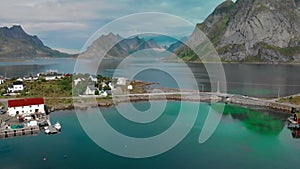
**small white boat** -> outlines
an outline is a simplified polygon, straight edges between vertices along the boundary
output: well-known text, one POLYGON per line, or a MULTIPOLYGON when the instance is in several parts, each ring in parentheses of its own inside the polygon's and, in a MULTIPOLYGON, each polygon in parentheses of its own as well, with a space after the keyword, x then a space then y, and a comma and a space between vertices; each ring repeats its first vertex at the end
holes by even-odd
POLYGON ((293 116, 292 116, 288 118, 288 121, 293 124, 297 124, 298 123, 293 116))
POLYGON ((58 122, 56 122, 54 126, 54 127, 57 131, 61 131, 61 124, 58 122))
POLYGON ((45 134, 49 134, 50 132, 50 130, 49 129, 45 129, 45 134))
POLYGON ((292 116, 288 118, 288 126, 287 127, 291 129, 299 129, 300 128, 300 124, 299 124, 297 116, 295 117, 296 116, 292 116))

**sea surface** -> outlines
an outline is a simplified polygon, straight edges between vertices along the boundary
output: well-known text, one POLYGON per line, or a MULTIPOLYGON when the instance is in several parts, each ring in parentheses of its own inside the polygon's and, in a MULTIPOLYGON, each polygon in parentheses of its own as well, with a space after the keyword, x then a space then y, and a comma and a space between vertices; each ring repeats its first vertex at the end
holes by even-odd
MULTIPOLYGON (((74 111, 59 111, 52 114, 52 121, 59 121, 62 125, 63 129, 61 133, 56 135, 46 135, 42 133, 36 136, 31 136, 0 140, 0 160, 1 168, 6 169, 38 169, 42 168, 46 169, 105 168, 189 168, 225 168, 238 169, 243 168, 248 169, 258 168, 271 169, 294 168, 300 165, 299 156, 300 158, 300 140, 292 138, 292 131, 286 128, 285 120, 287 115, 277 112, 256 108, 249 109, 249 108, 232 105, 227 105, 226 110, 217 129, 213 134, 211 138, 204 143, 200 144, 198 138, 207 115, 208 109, 212 106, 205 103, 201 103, 197 118, 193 127, 187 136, 174 148, 162 154, 148 158, 135 159, 122 157, 113 154, 106 151, 92 141, 82 129, 74 111)), ((112 127, 119 132, 126 135, 136 137, 149 137, 169 129, 168 126, 172 125, 177 117, 180 107, 184 105, 188 107, 199 103, 175 102, 168 102, 166 108, 160 118, 149 124, 141 126, 141 124, 130 122, 118 114, 116 107, 104 108, 101 109, 103 115, 112 127)), ((147 110, 149 103, 145 102, 134 103, 135 107, 140 110, 147 110)), ((90 109, 86 111, 87 115, 95 114, 98 110, 96 109, 90 109)), ((124 103, 117 106, 126 107, 128 103, 124 103)), ((120 140, 110 140, 117 143, 120 140)), ((185 110, 188 116, 189 109, 185 110)), ((95 132, 99 129, 94 128, 95 132)), ((154 102, 153 105, 158 104, 154 102)))
MULTIPOLYGON (((101 108, 101 112, 109 124, 118 132, 132 137, 145 138, 157 135, 168 130, 171 125, 175 123, 180 108, 185 106, 184 112, 188 117, 191 110, 188 106, 200 105, 195 123, 189 133, 178 145, 166 152, 153 157, 137 159, 122 157, 111 153, 98 146, 84 131, 80 124, 75 111, 59 111, 51 114, 51 122, 59 121, 62 125, 62 133, 55 135, 46 135, 42 133, 36 136, 29 136, 0 140, 0 169, 57 169, 98 168, 191 168, 227 168, 236 169, 243 168, 247 169, 260 168, 268 169, 297 168, 300 164, 300 141, 294 131, 287 129, 286 124, 287 114, 257 107, 244 107, 233 105, 227 105, 224 113, 219 112, 218 106, 205 103, 194 103, 169 101, 161 116, 153 122, 146 124, 142 124, 129 121, 119 114, 118 109, 129 110, 130 102, 107 108, 101 108), (210 107, 222 114, 221 121, 212 136, 205 142, 200 144, 198 140, 210 107)), ((208 75, 204 64, 190 64, 162 62, 160 58, 145 57, 143 58, 135 58, 126 60, 125 64, 120 64, 123 60, 107 59, 96 70, 100 73, 107 76, 122 76, 129 77, 134 75, 134 79, 160 83, 156 86, 198 89, 209 91, 212 85, 218 84, 214 80, 214 75, 208 75), (196 86, 190 82, 194 81, 198 82, 196 86), (214 83, 209 83, 209 77, 214 83), (138 68, 149 68, 144 70, 138 68)), ((300 76, 296 73, 300 71, 300 66, 286 65, 224 64, 224 68, 227 80, 228 92, 265 97, 274 97, 278 95, 286 95, 299 93, 300 76)), ((44 72, 50 69, 66 73, 72 73, 76 64, 76 59, 40 59, 24 62, 0 62, 0 74, 10 77, 20 76, 44 72)), ((153 114, 157 111, 146 111, 151 107, 149 102, 132 103, 134 107, 144 113, 153 114)), ((80 60, 87 63, 83 70, 95 70, 90 60, 80 60)), ((99 109, 89 109, 84 112, 89 117, 97 113, 99 109)), ((161 102, 153 102, 153 107, 158 107, 161 102)), ((111 140, 112 143, 117 143, 121 140, 111 140)), ((94 127, 93 130, 98 131, 100 128, 94 127)), ((145 150, 152 148, 148 146, 145 150)), ((218 83, 222 85, 223 81, 218 83)))
MULTIPOLYGON (((68 73, 79 72, 74 70, 77 64, 82 62, 80 71, 85 73, 88 72, 94 74, 96 72, 105 76, 114 77, 124 77, 151 82, 156 82, 155 86, 188 89, 197 89, 201 91, 216 91, 218 82, 221 87, 227 87, 223 92, 260 97, 274 97, 291 95, 296 93, 300 93, 300 77, 297 72, 300 72, 300 65, 282 65, 260 64, 249 64, 227 63, 222 65, 226 77, 226 81, 219 81, 214 78, 216 74, 208 74, 206 66, 214 67, 214 64, 182 63, 163 62, 161 59, 165 54, 159 54, 160 58, 155 54, 143 53, 143 57, 129 57, 124 60, 118 59, 105 59, 98 65, 94 60, 74 59, 68 59, 64 58, 56 59, 42 59, 26 60, 26 62, 0 62, 0 75, 11 77, 20 77, 28 75, 34 75, 41 72, 45 72, 49 70, 56 70, 62 73, 68 73), (196 85, 191 82, 196 81, 196 85)), ((142 55, 137 53, 137 56, 142 55)))

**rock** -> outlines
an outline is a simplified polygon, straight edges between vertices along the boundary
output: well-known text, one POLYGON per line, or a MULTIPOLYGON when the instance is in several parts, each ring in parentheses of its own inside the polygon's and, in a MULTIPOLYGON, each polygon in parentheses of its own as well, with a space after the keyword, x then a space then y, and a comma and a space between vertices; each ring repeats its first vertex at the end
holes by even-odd
MULTIPOLYGON (((203 31, 215 46, 221 58, 226 61, 251 61, 276 62, 286 62, 295 61, 295 57, 298 58, 300 51, 300 19, 299 0, 237 0, 235 3, 229 0, 227 0, 217 7, 211 15, 202 23, 196 26, 203 31)), ((181 48, 177 53, 180 54, 189 53, 185 51, 181 48)))

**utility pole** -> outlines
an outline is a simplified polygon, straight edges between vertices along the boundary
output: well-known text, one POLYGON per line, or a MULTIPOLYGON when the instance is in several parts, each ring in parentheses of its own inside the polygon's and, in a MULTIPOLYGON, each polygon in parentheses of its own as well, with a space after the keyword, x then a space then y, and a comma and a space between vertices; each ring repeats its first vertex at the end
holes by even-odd
POLYGON ((217 83, 217 93, 220 93, 220 87, 219 89, 220 85, 219 80, 217 83))
POLYGON ((278 94, 278 98, 280 98, 280 86, 278 89, 278 93, 276 94, 278 94))

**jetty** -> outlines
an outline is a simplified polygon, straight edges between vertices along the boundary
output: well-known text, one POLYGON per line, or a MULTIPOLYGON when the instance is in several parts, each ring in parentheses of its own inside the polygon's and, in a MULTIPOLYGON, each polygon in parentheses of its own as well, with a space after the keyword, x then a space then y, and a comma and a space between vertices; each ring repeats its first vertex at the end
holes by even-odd
POLYGON ((60 131, 61 127, 59 123, 52 126, 50 121, 50 117, 47 110, 46 106, 44 104, 44 98, 24 98, 22 99, 9 99, 5 105, 7 105, 7 109, 1 111, 5 112, 0 114, 0 139, 5 138, 9 138, 18 136, 33 135, 37 135, 40 131, 44 130, 46 134, 54 134, 60 131))
POLYGON ((34 126, 34 127, 15 128, 5 128, 0 129, 0 139, 7 138, 9 138, 19 136, 32 135, 36 135, 40 132, 40 128, 38 126, 34 126))

